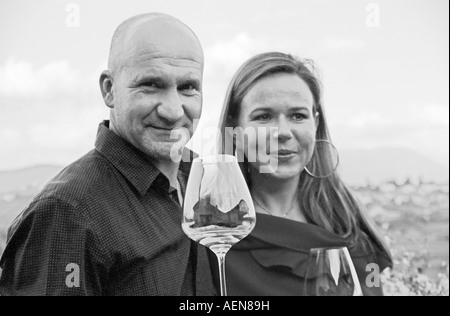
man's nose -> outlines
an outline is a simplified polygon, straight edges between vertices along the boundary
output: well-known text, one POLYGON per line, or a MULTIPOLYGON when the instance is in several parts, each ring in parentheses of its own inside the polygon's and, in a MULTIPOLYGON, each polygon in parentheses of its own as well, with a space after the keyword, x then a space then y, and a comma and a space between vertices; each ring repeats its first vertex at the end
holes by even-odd
POLYGON ((184 111, 183 104, 177 89, 172 89, 166 93, 160 105, 158 106, 157 111, 159 117, 171 123, 174 123, 180 120, 184 115, 184 111))
POLYGON ((285 118, 280 118, 279 121, 277 128, 274 133, 273 136, 275 138, 280 142, 286 141, 291 139, 293 136, 289 123, 285 118))

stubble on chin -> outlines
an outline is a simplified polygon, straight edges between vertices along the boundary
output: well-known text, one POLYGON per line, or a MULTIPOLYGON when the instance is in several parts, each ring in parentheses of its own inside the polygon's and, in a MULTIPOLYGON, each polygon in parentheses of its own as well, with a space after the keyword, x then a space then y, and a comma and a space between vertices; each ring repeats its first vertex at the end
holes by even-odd
POLYGON ((147 140, 142 140, 144 141, 140 144, 142 145, 142 150, 150 159, 155 160, 159 160, 157 161, 163 160, 165 161, 170 160, 170 152, 171 146, 169 143, 163 142, 159 142, 147 140))
POLYGON ((170 161, 174 162, 172 156, 175 147, 177 149, 176 152, 180 152, 182 154, 186 144, 182 144, 174 142, 165 142, 161 141, 159 142, 152 139, 144 138, 140 141, 141 146, 141 150, 152 160, 157 161, 170 161))

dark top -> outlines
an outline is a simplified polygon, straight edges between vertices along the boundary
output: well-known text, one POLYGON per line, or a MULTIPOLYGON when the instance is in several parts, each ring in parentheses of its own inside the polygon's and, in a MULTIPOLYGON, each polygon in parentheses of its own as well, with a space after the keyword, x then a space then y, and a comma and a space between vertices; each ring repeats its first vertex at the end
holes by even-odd
POLYGON ((366 272, 366 264, 375 263, 379 265, 381 271, 392 264, 389 257, 377 251, 365 251, 360 244, 353 246, 341 237, 322 228, 314 225, 297 222, 282 218, 257 213, 257 223, 253 232, 246 238, 232 248, 226 257, 226 275, 229 295, 236 296, 298 296, 305 295, 304 284, 305 274, 307 267, 308 255, 311 248, 328 247, 348 247, 363 290, 364 295, 383 295, 382 287, 366 287, 366 277, 371 281, 375 281, 369 275, 373 270, 366 272))
MULTIPOLYGON (((139 151, 110 130, 107 121, 100 124, 95 149, 79 160, 69 166, 48 183, 10 227, 7 246, 0 263, 4 270, 0 280, 0 295, 6 295, 213 295, 213 289, 206 249, 190 240, 181 229, 182 212, 176 193, 170 187, 168 179, 139 151)), ((178 177, 183 193, 192 163, 182 161, 178 177)))

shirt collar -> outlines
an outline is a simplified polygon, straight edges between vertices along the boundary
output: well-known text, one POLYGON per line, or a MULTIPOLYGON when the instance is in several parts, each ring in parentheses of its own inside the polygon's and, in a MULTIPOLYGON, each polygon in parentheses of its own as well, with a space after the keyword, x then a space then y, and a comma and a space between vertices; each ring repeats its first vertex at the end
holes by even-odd
MULTIPOLYGON (((95 149, 99 152, 129 181, 142 196, 146 194, 148 190, 156 180, 165 177, 154 165, 146 155, 109 129, 109 121, 104 121, 99 125, 95 149)), ((185 148, 183 159, 180 163, 180 170, 184 175, 187 180, 192 164, 192 160, 197 155, 185 148)))

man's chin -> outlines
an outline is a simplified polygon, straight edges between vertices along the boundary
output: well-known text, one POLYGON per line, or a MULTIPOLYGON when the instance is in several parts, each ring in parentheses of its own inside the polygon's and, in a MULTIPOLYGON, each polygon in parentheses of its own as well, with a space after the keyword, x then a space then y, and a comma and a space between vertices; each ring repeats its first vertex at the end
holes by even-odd
POLYGON ((156 144, 153 143, 145 147, 145 152, 150 158, 154 160, 169 161, 176 162, 176 158, 178 155, 182 155, 185 145, 179 143, 169 142, 160 142, 156 144))

